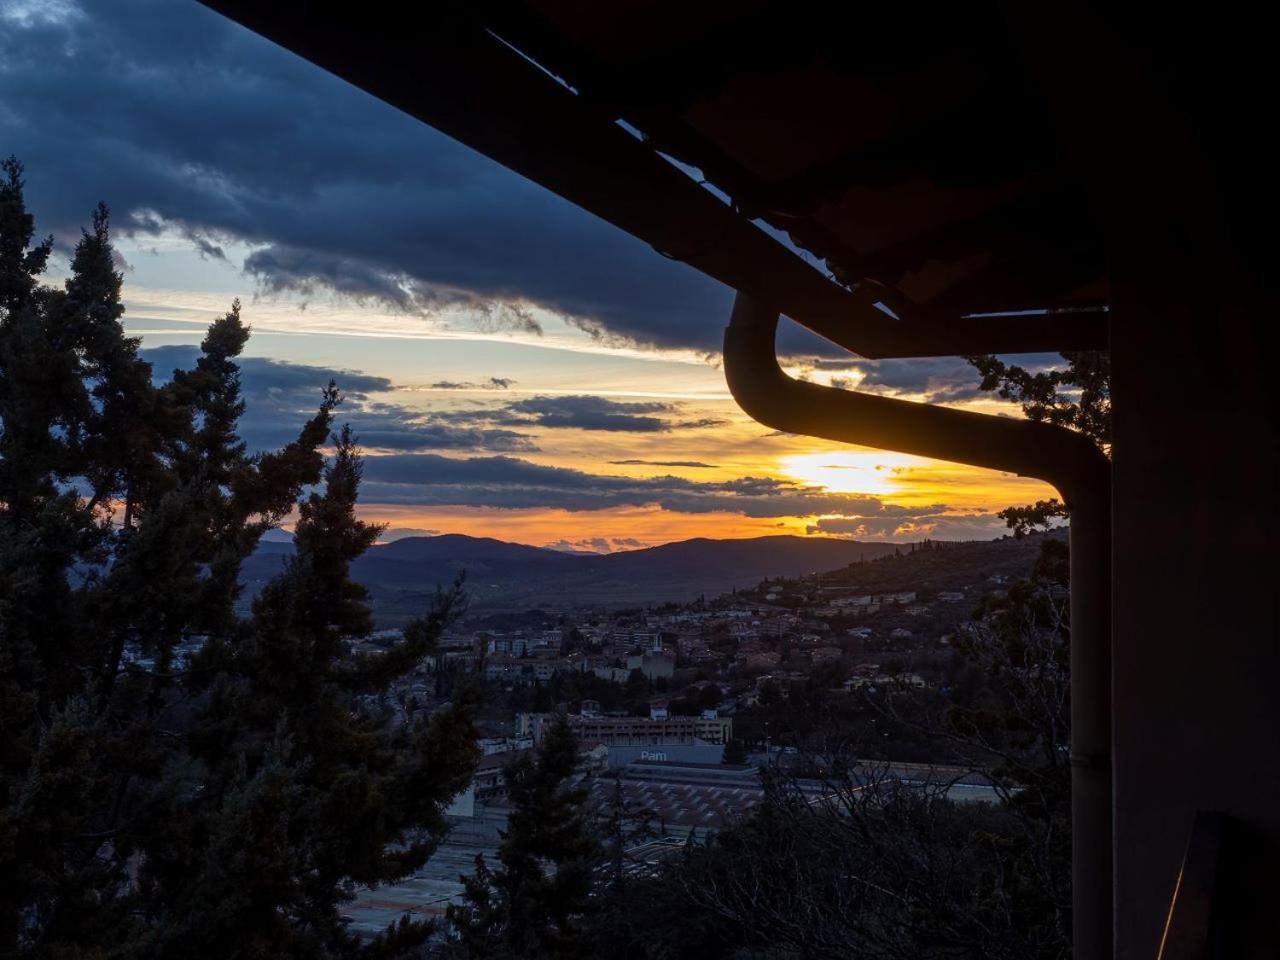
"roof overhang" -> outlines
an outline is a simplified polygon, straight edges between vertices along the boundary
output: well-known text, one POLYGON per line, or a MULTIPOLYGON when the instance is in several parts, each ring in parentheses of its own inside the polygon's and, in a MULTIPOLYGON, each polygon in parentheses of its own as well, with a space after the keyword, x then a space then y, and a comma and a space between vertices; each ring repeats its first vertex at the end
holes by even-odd
POLYGON ((1024 77, 1014 76, 1001 25, 984 18, 935 23, 909 47, 891 43, 891 23, 864 24, 852 57, 833 53, 832 34, 851 27, 845 13, 807 21, 773 3, 720 4, 504 2, 435 4, 418 23, 387 15, 356 17, 303 3, 206 0, 207 5, 727 285, 779 311, 840 346, 870 358, 1106 349, 1108 324, 1101 244, 1079 189, 1062 173, 1024 77), (786 245, 753 221, 790 236, 786 245))

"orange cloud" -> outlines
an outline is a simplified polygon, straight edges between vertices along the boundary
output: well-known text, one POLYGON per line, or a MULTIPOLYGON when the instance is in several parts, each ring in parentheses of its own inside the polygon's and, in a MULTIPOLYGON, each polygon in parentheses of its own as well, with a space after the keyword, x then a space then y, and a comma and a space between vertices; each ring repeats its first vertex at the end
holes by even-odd
POLYGON ((372 522, 385 523, 397 528, 414 528, 481 536, 541 546, 586 539, 631 540, 644 547, 697 537, 736 538, 783 534, 806 535, 806 518, 753 519, 729 513, 681 514, 656 508, 622 508, 585 512, 572 512, 561 510, 514 510, 464 507, 424 509, 370 503, 360 506, 361 519, 372 522))

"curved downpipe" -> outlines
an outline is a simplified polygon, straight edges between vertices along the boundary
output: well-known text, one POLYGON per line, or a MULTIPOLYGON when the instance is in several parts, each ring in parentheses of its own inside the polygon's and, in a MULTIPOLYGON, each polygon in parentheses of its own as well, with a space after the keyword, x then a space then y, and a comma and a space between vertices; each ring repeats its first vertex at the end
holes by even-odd
POLYGON ((817 385, 789 378, 778 366, 775 343, 779 311, 754 302, 739 291, 724 341, 724 366, 729 388, 743 410, 762 424, 783 431, 1012 472, 1046 481, 1056 488, 1070 511, 1070 579, 1073 955, 1079 959, 1112 956, 1112 842, 1110 576, 1110 461, 1084 436, 1054 425, 980 414, 817 385))

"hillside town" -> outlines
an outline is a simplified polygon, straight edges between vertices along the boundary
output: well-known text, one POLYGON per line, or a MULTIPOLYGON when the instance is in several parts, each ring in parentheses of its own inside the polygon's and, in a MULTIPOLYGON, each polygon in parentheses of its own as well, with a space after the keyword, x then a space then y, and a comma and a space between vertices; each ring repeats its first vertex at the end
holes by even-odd
MULTIPOLYGON (((794 579, 767 579, 753 589, 687 603, 638 608, 490 615, 462 621, 444 637, 438 650, 381 701, 364 705, 406 722, 442 708, 465 683, 481 683, 484 693, 479 764, 473 783, 451 806, 454 833, 427 873, 389 890, 373 890, 349 906, 356 929, 381 930, 399 911, 439 912, 463 891, 456 868, 474 850, 493 854, 507 813, 503 768, 535 749, 556 717, 565 716, 578 742, 580 776, 598 808, 618 795, 628 810, 642 812, 650 835, 635 845, 633 863, 662 857, 743 817, 761 800, 768 770, 794 775, 815 798, 822 795, 828 753, 817 718, 838 715, 841 730, 863 730, 857 742, 858 777, 924 786, 944 783, 948 797, 963 801, 993 801, 995 789, 982 773, 946 765, 926 744, 876 713, 876 697, 890 691, 945 703, 957 685, 972 683, 952 648, 984 599, 999 598, 1038 546, 1031 539, 980 544, 918 545, 897 556, 794 579)), ((373 654, 394 635, 390 631, 367 638, 362 651, 373 654)))

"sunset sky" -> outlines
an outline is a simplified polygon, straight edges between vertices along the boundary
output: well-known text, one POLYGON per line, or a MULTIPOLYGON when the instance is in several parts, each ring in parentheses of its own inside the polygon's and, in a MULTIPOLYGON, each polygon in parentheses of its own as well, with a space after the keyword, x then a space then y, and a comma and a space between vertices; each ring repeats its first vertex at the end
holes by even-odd
MULTIPOLYGON (((697 536, 731 537, 780 533, 890 540, 990 538, 1004 532, 995 510, 1052 494, 1038 482, 951 464, 776 434, 738 411, 725 386, 717 351, 732 292, 437 133, 191 2, 0 0, 0 154, 14 153, 26 164, 28 200, 41 231, 53 233, 63 256, 50 276, 54 281, 97 200, 109 202, 126 287, 127 323, 161 374, 189 362, 204 327, 238 296, 254 332, 244 363, 247 439, 258 448, 285 443, 314 407, 323 384, 334 377, 349 397, 342 410, 368 450, 363 514, 405 532, 456 532, 583 550, 617 550, 697 536)), ((975 373, 961 359, 864 363, 795 328, 782 333, 780 349, 791 372, 822 382, 1012 414, 1010 406, 977 394, 975 373)))

